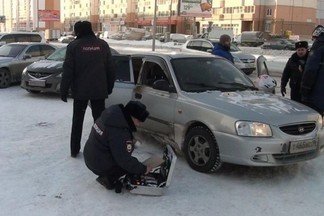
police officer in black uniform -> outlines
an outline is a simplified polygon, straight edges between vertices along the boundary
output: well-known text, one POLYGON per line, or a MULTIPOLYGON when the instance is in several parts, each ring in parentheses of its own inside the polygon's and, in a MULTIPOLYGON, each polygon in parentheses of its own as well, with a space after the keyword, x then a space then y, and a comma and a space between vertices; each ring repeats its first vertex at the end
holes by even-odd
POLYGON ((67 47, 66 55, 63 67, 63 74, 60 88, 61 98, 64 102, 67 102, 67 97, 70 87, 72 91, 72 97, 74 98, 73 107, 73 114, 71 138, 70 144, 72 157, 76 157, 80 150, 80 144, 84 117, 88 102, 90 100, 93 118, 96 120, 105 108, 105 103, 104 101, 112 91, 114 85, 115 77, 112 61, 111 51, 108 44, 103 40, 97 38, 92 30, 91 22, 85 21, 80 21, 74 24, 74 30, 77 37, 67 47))
POLYGON ((121 104, 112 106, 104 110, 100 117, 95 121, 88 139, 85 145, 83 154, 86 165, 92 172, 99 176, 96 180, 108 189, 117 189, 118 179, 125 174, 134 174, 141 175, 149 172, 152 168, 144 165, 131 155, 133 151, 134 147, 133 137, 132 133, 136 131, 136 127, 147 118, 149 114, 146 110, 146 106, 137 101, 129 101, 125 107, 121 104))
POLYGON ((284 69, 281 80, 281 90, 282 96, 285 96, 286 92, 286 86, 289 80, 289 85, 291 89, 291 99, 293 100, 301 103, 301 82, 303 73, 306 63, 308 56, 308 42, 306 41, 300 41, 295 43, 296 52, 292 54, 292 55, 288 61, 284 69))

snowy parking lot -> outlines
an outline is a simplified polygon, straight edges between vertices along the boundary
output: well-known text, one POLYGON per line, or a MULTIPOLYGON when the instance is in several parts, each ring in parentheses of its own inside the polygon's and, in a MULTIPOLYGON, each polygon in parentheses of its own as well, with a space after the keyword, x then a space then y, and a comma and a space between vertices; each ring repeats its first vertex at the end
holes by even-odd
MULTIPOLYGON (((1 174, 0 187, 1 194, 0 199, 1 215, 125 215, 224 215, 228 216, 247 215, 268 215, 321 216, 324 211, 324 157, 322 156, 308 162, 283 167, 265 168, 260 168, 230 165, 225 166, 220 172, 213 174, 204 174, 196 172, 190 169, 183 157, 179 156, 171 184, 163 197, 149 197, 130 194, 125 191, 121 194, 106 190, 95 181, 96 176, 87 169, 84 163, 82 155, 75 159, 70 157, 69 143, 72 111, 72 99, 63 104, 58 95, 48 94, 30 94, 16 85, 6 89, 1 89, 0 99, 1 103, 0 110, 3 114, 1 122, 0 143, 0 170, 1 174)), ((161 153, 163 148, 152 139, 146 137, 134 153, 142 160, 150 155, 161 153)), ((82 147, 87 138, 93 122, 89 108, 85 117, 82 147)))
MULTIPOLYGON (((31 94, 22 89, 17 84, 5 89, 0 89, 0 110, 3 114, 0 126, 0 171, 1 175, 0 184, 0 203, 1 215, 22 215, 26 216, 51 215, 114 215, 144 215, 170 215, 185 216, 192 215, 247 216, 252 215, 275 216, 320 216, 324 214, 324 156, 299 164, 280 167, 250 167, 226 164, 219 172, 212 174, 199 173, 191 169, 183 157, 179 154, 170 187, 165 191, 165 195, 160 197, 150 197, 131 194, 125 190, 120 194, 107 190, 96 181, 96 176, 85 166, 82 153, 75 159, 70 157, 70 136, 72 112, 72 99, 68 99, 68 103, 61 102, 59 95, 53 94, 31 94)), ((291 53, 260 53, 259 48, 243 48, 243 51, 257 55, 264 54, 268 59, 276 79, 280 84, 280 72, 291 53)), ((152 155, 162 153, 163 147, 153 139, 142 134, 141 144, 136 147, 134 155, 143 160, 152 155)), ((81 152, 82 151, 93 123, 90 109, 87 109, 83 129, 81 152)), ((256 78, 254 73, 251 78, 256 78)))

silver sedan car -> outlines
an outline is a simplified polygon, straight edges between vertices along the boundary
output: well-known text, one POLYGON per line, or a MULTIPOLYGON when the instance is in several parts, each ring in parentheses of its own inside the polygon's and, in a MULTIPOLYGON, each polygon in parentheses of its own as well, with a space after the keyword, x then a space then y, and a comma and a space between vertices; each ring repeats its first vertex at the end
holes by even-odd
POLYGON ((119 103, 126 103, 129 99, 138 100, 145 104, 150 114, 149 118, 142 124, 141 129, 151 134, 162 141, 173 144, 176 149, 183 152, 190 166, 194 169, 201 172, 212 172, 218 170, 224 162, 253 166, 276 166, 296 163, 317 157, 323 145, 323 124, 321 115, 310 108, 301 104, 273 94, 258 91, 249 77, 227 61, 219 57, 203 54, 169 53, 151 53, 149 54, 137 54, 122 57, 129 60, 124 62, 124 73, 117 75, 117 80, 113 93, 107 101, 107 105, 119 103))
POLYGON ((22 73, 25 67, 31 64, 36 61, 43 59, 48 55, 53 53, 57 48, 49 44, 43 43, 10 43, 0 47, 0 88, 4 88, 8 87, 11 83, 18 82, 21 80, 22 73))

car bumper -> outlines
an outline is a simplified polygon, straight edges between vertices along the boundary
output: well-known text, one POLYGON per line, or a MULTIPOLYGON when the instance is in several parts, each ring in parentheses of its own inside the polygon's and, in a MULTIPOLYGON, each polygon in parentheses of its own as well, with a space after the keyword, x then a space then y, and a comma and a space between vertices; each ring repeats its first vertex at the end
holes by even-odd
POLYGON ((235 135, 223 133, 218 132, 214 131, 215 136, 220 150, 220 154, 221 160, 225 162, 243 165, 254 166, 278 166, 292 164, 312 159, 318 156, 324 150, 323 139, 323 131, 316 133, 311 133, 311 135, 305 136, 301 139, 300 139, 274 138, 275 137, 267 138, 243 137, 235 135), (290 149, 291 141, 305 141, 307 140, 314 140, 317 144, 316 149, 308 150, 296 153, 289 153, 290 149))
POLYGON ((60 86, 61 78, 53 75, 44 79, 41 78, 39 79, 34 78, 27 74, 22 77, 21 83, 21 87, 27 90, 36 91, 48 92, 59 93, 60 91, 60 86), (44 85, 42 86, 37 86, 31 83, 34 81, 40 81, 44 83, 44 85))

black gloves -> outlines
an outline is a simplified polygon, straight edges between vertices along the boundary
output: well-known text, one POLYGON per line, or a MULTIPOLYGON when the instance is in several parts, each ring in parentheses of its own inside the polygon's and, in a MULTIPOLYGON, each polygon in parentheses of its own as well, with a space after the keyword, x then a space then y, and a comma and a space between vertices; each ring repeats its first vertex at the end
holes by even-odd
POLYGON ((61 99, 63 102, 67 102, 67 95, 63 94, 61 94, 61 99))
POLYGON ((281 93, 283 97, 286 95, 286 88, 285 87, 281 87, 281 93))

